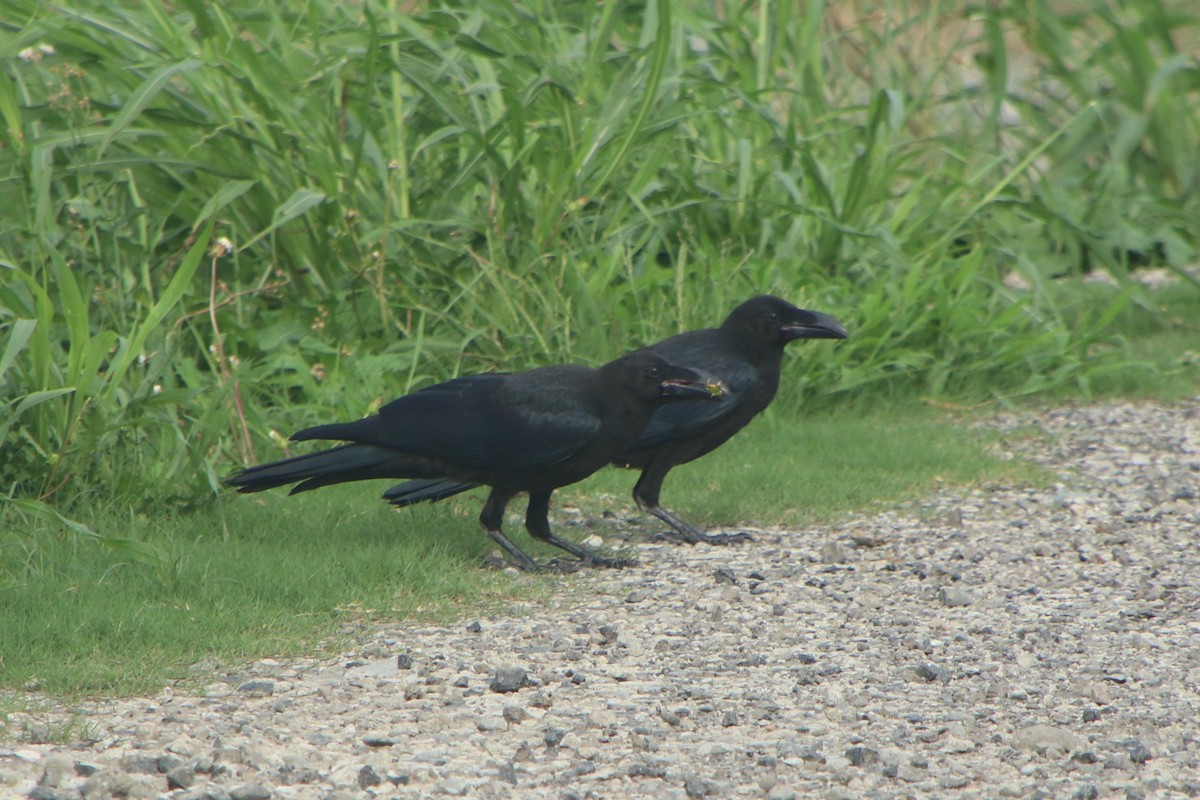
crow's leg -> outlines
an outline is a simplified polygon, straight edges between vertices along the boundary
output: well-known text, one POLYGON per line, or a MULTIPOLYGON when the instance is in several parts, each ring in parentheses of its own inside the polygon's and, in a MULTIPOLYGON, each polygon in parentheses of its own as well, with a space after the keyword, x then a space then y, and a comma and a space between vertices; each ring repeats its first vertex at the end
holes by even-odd
POLYGON ((540 564, 521 550, 504 535, 501 528, 504 511, 513 494, 493 489, 486 502, 479 518, 484 533, 501 547, 513 560, 518 568, 528 571, 545 571, 546 567, 540 564))
POLYGON ((532 537, 553 545, 573 555, 586 565, 619 568, 635 565, 636 561, 603 556, 575 543, 557 537, 551 532, 548 520, 548 512, 552 490, 530 494, 525 523, 528 531, 532 537))
POLYGON ((662 535, 669 540, 692 544, 703 543, 714 545, 724 545, 754 540, 752 536, 744 532, 729 534, 711 534, 702 532, 660 505, 659 497, 663 481, 671 467, 663 468, 652 465, 643 470, 633 490, 633 497, 639 508, 671 526, 673 531, 662 535))

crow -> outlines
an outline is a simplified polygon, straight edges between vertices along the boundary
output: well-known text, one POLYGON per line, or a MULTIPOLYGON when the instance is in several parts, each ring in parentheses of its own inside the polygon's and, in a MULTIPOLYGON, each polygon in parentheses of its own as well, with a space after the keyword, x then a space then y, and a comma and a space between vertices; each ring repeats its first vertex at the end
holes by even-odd
POLYGON ((384 406, 377 414, 354 422, 321 425, 302 430, 290 437, 293 441, 328 440, 347 442, 341 446, 245 469, 225 481, 243 494, 295 483, 292 494, 342 482, 382 478, 436 478, 492 487, 479 519, 484 531, 524 570, 547 569, 522 551, 501 532, 506 504, 519 492, 529 493, 525 524, 531 536, 567 551, 585 565, 627 566, 627 561, 604 557, 552 534, 546 514, 553 489, 582 480, 620 455, 637 437, 656 408, 669 398, 701 398, 714 403, 724 390, 710 375, 673 365, 657 354, 637 351, 595 369, 577 365, 548 366, 517 374, 486 374, 454 379, 404 396, 384 406))
MULTIPOLYGON (((659 497, 664 479, 672 468, 700 457, 722 445, 769 405, 778 390, 783 352, 787 343, 799 339, 846 339, 848 334, 840 322, 826 314, 797 307, 775 296, 758 296, 737 306, 718 328, 684 332, 643 348, 681 366, 702 367, 722 382, 727 392, 716 402, 682 401, 657 408, 639 437, 612 462, 618 466, 643 470, 632 492, 638 507, 670 525, 673 537, 688 543, 727 544, 752 538, 747 534, 706 534, 660 505, 659 497)), ((386 491, 383 497, 398 506, 442 499, 473 488, 474 484, 441 477, 402 483, 386 491)))

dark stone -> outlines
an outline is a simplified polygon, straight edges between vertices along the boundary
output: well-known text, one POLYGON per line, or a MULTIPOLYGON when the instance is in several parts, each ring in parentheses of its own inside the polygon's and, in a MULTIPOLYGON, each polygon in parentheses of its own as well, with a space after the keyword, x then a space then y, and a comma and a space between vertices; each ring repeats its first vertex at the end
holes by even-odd
POLYGON ((357 777, 357 782, 360 788, 365 789, 372 787, 382 785, 383 779, 371 765, 364 765, 359 771, 357 777))
POLYGON ((1128 754, 1131 761, 1136 764, 1143 764, 1147 761, 1152 759, 1153 755, 1149 748, 1139 739, 1124 741, 1122 744, 1128 754))
POLYGON ((268 788, 260 784, 246 784, 233 788, 229 794, 231 800, 270 800, 272 793, 268 788))
POLYGON ((1093 722, 1099 720, 1101 717, 1101 710, 1097 708, 1088 708, 1083 711, 1082 718, 1084 722, 1093 722))
POLYGON ((817 662, 817 658, 813 655, 808 653, 800 653, 796 655, 796 659, 799 663, 807 665, 815 664, 817 662))
POLYGON ((166 774, 169 789, 187 789, 194 785, 196 781, 196 773, 193 767, 186 765, 181 765, 169 770, 166 774))
POLYGON ((738 725, 738 716, 736 711, 731 710, 724 712, 722 717, 721 724, 724 727, 732 727, 738 725))
POLYGON ((694 776, 692 776, 685 781, 684 790, 687 796, 696 800, 707 797, 713 792, 713 787, 711 783, 694 776))
POLYGON ((596 770, 596 765, 594 761, 589 760, 585 760, 577 763, 574 769, 575 775, 584 775, 593 774, 596 770))
POLYGON ((571 683, 578 685, 586 682, 586 676, 582 673, 577 672, 572 675, 570 679, 571 683))
POLYGON ((798 756, 804 761, 825 764, 826 762, 826 757, 819 751, 809 748, 805 748, 798 753, 798 756))
POLYGON ((303 784, 310 784, 320 780, 320 773, 315 769, 308 767, 300 767, 290 764, 285 764, 278 769, 275 774, 275 782, 282 785, 303 784))
POLYGON ((251 680, 245 682, 238 687, 237 691, 246 694, 251 697, 265 697, 270 696, 274 693, 275 683, 271 680, 251 680))
POLYGON ((389 747, 395 744, 396 740, 386 735, 375 733, 371 733, 364 736, 362 740, 364 744, 370 747, 389 747))
POLYGON ((855 746, 845 750, 845 757, 849 759, 852 765, 858 767, 867 766, 876 763, 879 759, 879 755, 878 751, 862 746, 855 746))
POLYGON ((121 760, 121 766, 126 772, 144 774, 159 774, 158 761, 157 757, 145 756, 129 756, 121 760))
POLYGON ((472 633, 479 633, 482 631, 482 627, 479 621, 475 620, 468 624, 466 627, 467 632, 472 633))
POLYGON ((663 765, 655 763, 641 763, 631 767, 628 772, 629 776, 636 777, 666 778, 667 770, 663 765))
POLYGON ((566 731, 562 729, 552 727, 547 730, 543 738, 544 743, 550 747, 557 747, 561 742, 565 735, 566 731))
POLYGON ((950 674, 948 670, 933 662, 922 662, 914 668, 915 674, 925 680, 931 682, 938 681, 942 683, 948 683, 950 680, 950 674))
POLYGON ((29 800, 66 800, 67 796, 65 793, 61 793, 56 789, 39 785, 34 787, 26 796, 29 800))
POLYGON ((714 577, 717 583, 726 583, 736 585, 738 581, 734 572, 731 568, 723 566, 716 569, 714 573, 714 577))
POLYGON ((183 760, 174 754, 167 753, 159 756, 157 760, 157 767, 159 772, 164 773, 168 773, 173 769, 183 764, 183 760))
POLYGON ((1095 785, 1091 784, 1083 784, 1072 796, 1073 800, 1095 800, 1099 797, 1099 793, 1095 785))
POLYGON ((1093 751, 1080 751, 1072 754, 1071 761, 1083 764, 1092 764, 1097 763, 1098 759, 1097 755, 1093 751))
POLYGON ((496 669, 495 676, 490 685, 491 691, 499 693, 508 693, 515 692, 527 686, 532 685, 525 670, 520 667, 500 667, 496 669))
POLYGON ((412 668, 414 662, 412 654, 406 653, 397 654, 396 663, 397 669, 402 670, 407 670, 412 668))
POLYGON ((796 684, 793 689, 793 693, 800 693, 804 687, 818 685, 820 682, 820 677, 815 669, 799 670, 796 675, 796 684))

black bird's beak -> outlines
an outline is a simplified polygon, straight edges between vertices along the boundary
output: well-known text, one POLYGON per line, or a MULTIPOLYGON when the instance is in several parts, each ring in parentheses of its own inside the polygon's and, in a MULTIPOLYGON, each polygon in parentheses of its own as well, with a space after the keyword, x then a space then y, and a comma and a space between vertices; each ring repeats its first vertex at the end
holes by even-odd
POLYGON ((684 370, 692 377, 685 378, 675 377, 666 379, 660 382, 660 394, 664 397, 703 399, 718 399, 729 393, 726 386, 716 377, 704 372, 695 370, 684 370))
POLYGON ((848 339, 848 334, 844 326, 832 316, 819 312, 804 310, 782 325, 781 332, 786 342, 798 339, 848 339))

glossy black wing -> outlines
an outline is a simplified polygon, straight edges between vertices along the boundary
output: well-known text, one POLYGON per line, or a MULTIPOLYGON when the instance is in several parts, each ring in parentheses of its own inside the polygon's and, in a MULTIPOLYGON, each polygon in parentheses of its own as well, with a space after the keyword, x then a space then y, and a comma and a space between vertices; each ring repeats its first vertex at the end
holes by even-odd
POLYGON ((350 423, 320 426, 299 432, 293 439, 332 439, 376 445, 440 461, 450 466, 468 469, 519 469, 544 466, 561 461, 586 446, 599 430, 601 420, 584 410, 554 401, 555 390, 565 388, 551 384, 528 387, 520 376, 492 374, 460 378, 420 390, 388 403, 374 416, 350 423))

